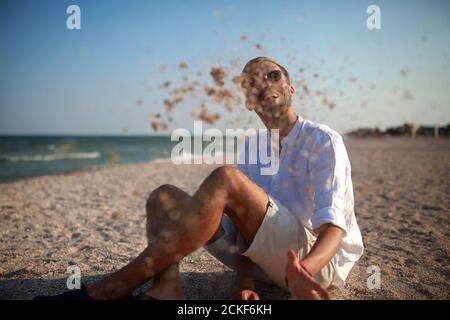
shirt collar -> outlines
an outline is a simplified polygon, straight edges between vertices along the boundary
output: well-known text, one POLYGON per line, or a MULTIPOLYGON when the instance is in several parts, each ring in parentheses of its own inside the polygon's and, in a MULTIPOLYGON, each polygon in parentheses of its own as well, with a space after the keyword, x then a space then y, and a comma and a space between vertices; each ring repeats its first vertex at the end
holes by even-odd
POLYGON ((290 141, 294 139, 297 135, 300 129, 302 120, 304 120, 299 116, 298 115, 296 123, 294 125, 291 129, 287 136, 284 137, 281 141, 281 146, 283 147, 290 141))

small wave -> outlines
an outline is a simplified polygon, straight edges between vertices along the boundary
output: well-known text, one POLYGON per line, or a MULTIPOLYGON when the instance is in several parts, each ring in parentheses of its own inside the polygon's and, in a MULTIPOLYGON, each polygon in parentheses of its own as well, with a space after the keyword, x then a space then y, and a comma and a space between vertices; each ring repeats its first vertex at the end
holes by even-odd
POLYGON ((54 161, 70 159, 93 159, 100 158, 101 155, 100 152, 81 152, 79 153, 61 153, 41 155, 0 155, 0 160, 5 160, 11 162, 30 162, 37 161, 35 162, 44 161, 54 161))
MULTIPOLYGON (((215 163, 216 160, 219 163, 225 163, 225 159, 233 159, 233 163, 234 161, 235 153, 233 152, 229 153, 225 153, 221 151, 217 151, 214 157, 208 154, 196 154, 187 152, 183 152, 181 155, 176 155, 172 158, 167 158, 163 160, 167 161, 171 161, 175 163, 215 163)), ((157 160, 162 160, 161 158, 157 160)))
POLYGON ((169 157, 165 158, 156 158, 149 161, 151 163, 166 163, 171 161, 171 158, 169 157))

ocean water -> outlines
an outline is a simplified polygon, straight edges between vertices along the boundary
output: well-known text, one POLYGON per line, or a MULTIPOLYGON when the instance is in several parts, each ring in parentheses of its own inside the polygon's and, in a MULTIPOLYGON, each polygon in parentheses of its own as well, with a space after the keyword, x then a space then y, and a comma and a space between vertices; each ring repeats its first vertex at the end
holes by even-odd
POLYGON ((94 168, 112 164, 138 163, 170 158, 171 149, 177 142, 170 141, 170 137, 124 136, 85 136, 81 137, 69 136, 0 136, 0 182, 7 182, 35 176, 70 172, 94 168))
MULTIPOLYGON (((156 137, 146 136, 0 136, 0 182, 10 182, 35 176, 66 173, 83 170, 93 169, 112 164, 123 164, 167 160, 171 159, 172 149, 179 141, 171 141, 169 136, 160 136, 156 137)), ((189 157, 193 159, 203 155, 200 150, 200 154, 190 153, 183 154, 183 157, 189 157)), ((210 142, 202 142, 203 150, 210 142)), ((191 144, 193 152, 194 139, 191 144)), ((236 153, 236 147, 233 152, 236 153)))

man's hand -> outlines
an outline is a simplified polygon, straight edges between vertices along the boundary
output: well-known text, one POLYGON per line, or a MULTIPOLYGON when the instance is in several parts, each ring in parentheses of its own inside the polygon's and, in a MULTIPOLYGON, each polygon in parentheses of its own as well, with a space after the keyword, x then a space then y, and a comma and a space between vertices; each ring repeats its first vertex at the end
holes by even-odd
POLYGON ((329 292, 318 282, 314 279, 304 267, 302 267, 295 251, 291 250, 288 253, 288 261, 286 267, 286 276, 288 288, 290 293, 291 293, 292 299, 301 300, 316 300, 321 299, 321 296, 327 300, 331 299, 329 292))
POLYGON ((259 296, 255 291, 248 289, 242 289, 244 290, 240 290, 237 294, 237 299, 244 300, 260 300, 259 296))

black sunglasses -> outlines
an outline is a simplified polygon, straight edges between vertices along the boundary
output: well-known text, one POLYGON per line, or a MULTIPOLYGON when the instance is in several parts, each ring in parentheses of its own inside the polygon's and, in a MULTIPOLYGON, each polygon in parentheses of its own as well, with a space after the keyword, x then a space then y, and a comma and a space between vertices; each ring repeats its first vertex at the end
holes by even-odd
MULTIPOLYGON (((274 70, 269 72, 263 77, 273 82, 279 81, 281 79, 282 75, 280 70, 274 70)), ((256 82, 254 78, 252 77, 249 81, 249 85, 252 87, 254 87, 256 82)))

